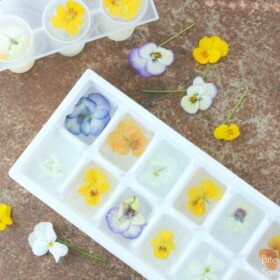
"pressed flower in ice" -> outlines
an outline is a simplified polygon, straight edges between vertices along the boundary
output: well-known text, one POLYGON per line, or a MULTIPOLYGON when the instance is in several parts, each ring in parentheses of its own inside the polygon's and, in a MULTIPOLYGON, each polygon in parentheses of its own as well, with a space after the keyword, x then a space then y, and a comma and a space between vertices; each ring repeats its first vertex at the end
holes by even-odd
POLYGON ((73 0, 68 0, 65 5, 58 5, 56 8, 56 15, 52 16, 51 21, 52 25, 56 28, 65 30, 66 34, 70 36, 74 36, 79 34, 80 32, 80 28, 84 23, 85 8, 84 8, 82 4, 73 0))
POLYGON ((106 216, 106 221, 108 226, 110 230, 117 234, 119 234, 126 239, 135 239, 139 237, 147 223, 143 215, 139 211, 139 201, 137 197, 133 196, 122 202, 119 207, 115 207, 110 210, 109 211, 106 216))
POLYGON ((235 139, 240 136, 240 132, 239 127, 235 124, 228 125, 226 124, 221 124, 221 125, 216 128, 215 127, 214 133, 214 137, 219 140, 225 140, 230 141, 235 139))
POLYGON ((167 259, 170 255, 171 251, 172 251, 176 249, 176 245, 174 241, 174 235, 172 231, 168 230, 161 230, 156 237, 152 240, 151 244, 153 247, 153 251, 154 257, 158 258, 159 259, 167 259))
POLYGON ((217 280, 221 279, 219 275, 224 269, 225 268, 225 264, 221 259, 216 257, 212 252, 209 252, 207 256, 204 260, 195 260, 189 264, 188 268, 185 274, 187 278, 185 279, 194 280, 217 280))
POLYGON ((259 250, 259 256, 263 264, 270 270, 276 270, 278 264, 280 260, 280 234, 278 234, 271 238, 268 242, 268 248, 259 250))
POLYGON ((107 139, 107 143, 113 152, 119 153, 121 155, 126 155, 131 152, 134 156, 138 157, 142 155, 146 148, 147 144, 147 139, 141 130, 135 122, 135 121, 129 119, 125 119, 120 122, 115 130, 109 135, 107 139))
POLYGON ((173 182, 174 179, 178 171, 178 164, 176 160, 174 158, 170 156, 157 154, 148 160, 148 161, 145 165, 139 176, 139 180, 143 183, 149 185, 147 186, 156 187, 160 187, 168 185, 173 182))
POLYGON ((144 44, 138 48, 132 49, 129 54, 129 61, 131 65, 136 71, 139 75, 143 77, 147 77, 156 76, 162 74, 166 69, 166 67, 172 64, 174 60, 174 55, 172 51, 158 46, 155 43, 149 42, 144 44))
POLYGON ((202 38, 199 42, 199 46, 193 50, 193 55, 196 61, 200 63, 200 64, 204 64, 211 63, 211 64, 215 63, 219 61, 221 57, 225 57, 228 53, 229 48, 227 43, 217 36, 213 36, 211 37, 206 37, 202 38))
POLYGON ((7 225, 12 225, 13 223, 11 216, 11 210, 12 210, 10 206, 5 204, 0 204, 0 231, 4 231, 6 229, 7 225))
POLYGON ((110 120, 111 119, 110 115, 111 107, 110 102, 102 95, 98 93, 91 93, 86 97, 82 97, 75 106, 75 107, 72 113, 66 116, 65 121, 65 126, 69 132, 75 135, 80 135, 97 137, 104 129, 110 120))
POLYGON ((195 114, 199 109, 204 110, 208 109, 211 105, 212 103, 212 99, 216 96, 217 92, 217 90, 216 86, 212 83, 205 83, 202 77, 199 76, 194 79, 193 83, 194 84, 187 88, 187 95, 182 98, 181 101, 181 105, 184 110, 188 113, 193 114, 195 114))
POLYGON ((60 242, 56 242, 57 238, 57 236, 53 229, 53 225, 51 223, 47 222, 41 222, 34 227, 34 231, 30 234, 28 240, 31 247, 34 255, 39 256, 45 255, 48 251, 49 252, 54 256, 56 262, 58 262, 60 258, 61 257, 65 256, 68 252, 68 247, 60 242))
POLYGON ((103 4, 105 9, 106 9, 108 14, 114 18, 122 20, 129 21, 135 18, 139 14, 140 8, 141 10, 143 0, 103 0, 103 4))
POLYGON ((239 233, 243 232, 248 225, 249 223, 248 218, 249 218, 251 213, 249 207, 246 205, 241 204, 232 211, 227 218, 227 226, 235 233, 239 233))
POLYGON ((68 248, 72 250, 77 253, 84 255, 104 263, 106 259, 87 252, 74 246, 67 242, 57 237, 53 227, 52 223, 48 222, 40 222, 34 227, 34 231, 30 234, 28 238, 29 244, 32 249, 33 254, 37 256, 42 256, 49 252, 54 256, 56 263, 60 260, 61 257, 65 256, 68 252, 68 248))
POLYGON ((108 191, 110 187, 106 175, 102 170, 95 168, 93 169, 88 169, 86 172, 85 179, 84 177, 85 184, 78 189, 79 194, 80 194, 85 197, 85 200, 86 204, 90 205, 95 206, 100 202, 102 195, 108 191))
POLYGON ((212 180, 207 179, 202 181, 200 186, 195 186, 189 189, 188 192, 188 200, 186 204, 187 209, 194 215, 199 217, 204 216, 206 212, 207 204, 217 202, 222 199, 223 193, 223 192, 221 188, 215 184, 212 180))
POLYGON ((54 155, 51 155, 50 157, 41 162, 40 163, 40 167, 43 173, 47 176, 53 178, 57 178, 62 176, 62 164, 60 160, 54 155))

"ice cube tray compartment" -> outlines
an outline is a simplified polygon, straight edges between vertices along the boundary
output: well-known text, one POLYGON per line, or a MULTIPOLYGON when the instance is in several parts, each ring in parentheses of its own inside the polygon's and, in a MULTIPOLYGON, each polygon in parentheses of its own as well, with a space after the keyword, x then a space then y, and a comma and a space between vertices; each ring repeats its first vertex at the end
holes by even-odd
POLYGON ((34 44, 33 51, 26 57, 14 63, 6 63, 0 62, 0 71, 6 70, 6 69, 18 64, 18 63, 22 64, 29 61, 47 56, 54 53, 62 51, 70 47, 74 47, 91 41, 99 39, 119 31, 125 30, 131 28, 157 20, 159 17, 153 0, 147 0, 147 9, 144 15, 132 23, 125 23, 121 22, 119 23, 108 20, 100 6, 100 0, 83 0, 84 4, 89 8, 91 22, 89 30, 86 35, 77 41, 72 43, 59 43, 53 40, 47 35, 42 26, 42 16, 44 9, 50 1, 46 0, 42 0, 31 4, 30 1, 8 0, 2 0, 0 3, 0 15, 12 14, 23 18, 30 26, 33 32, 34 40, 34 44))
POLYGON ((246 183, 133 101, 109 83, 90 70, 87 70, 32 142, 10 170, 10 176, 76 226, 122 260, 148 279, 167 280, 179 279, 192 258, 203 258, 203 248, 207 248, 222 257, 227 267, 220 277, 224 280, 232 279, 242 268, 257 279, 264 279, 260 269, 258 255, 259 246, 267 246, 266 242, 270 235, 279 233, 279 207, 259 193, 246 183), (87 142, 68 132, 64 124, 65 117, 71 112, 80 98, 96 91, 107 98, 112 105, 111 120, 94 141, 87 142), (106 216, 109 211, 131 196, 138 196, 140 205, 140 211, 146 219, 147 224, 137 239, 128 240, 110 230, 106 221, 106 216), (123 119, 133 119, 147 138, 148 144, 144 152, 138 157, 130 154, 123 156, 116 154, 114 158, 106 140, 123 119), (208 207, 206 214, 203 218, 196 217, 189 212, 186 206, 189 188, 200 185, 204 179, 209 179, 222 189, 222 198, 208 207), (223 232, 222 239, 219 232, 224 228, 221 224, 239 204, 246 204, 251 210, 252 223, 248 227, 251 237, 247 233, 238 247, 229 242, 230 238, 223 232), (83 196, 78 193, 78 189, 83 185, 86 170, 96 168, 106 173, 110 188, 102 197, 98 206, 90 206, 86 204, 83 196), (153 257, 152 241, 160 231, 166 229, 173 230, 177 250, 172 251, 168 259, 162 261, 153 257), (60 177, 44 180, 39 170, 39 162, 55 154, 65 164, 67 176, 61 181, 60 177), (166 175, 170 182, 161 191, 157 189, 156 183, 147 180, 146 169, 152 159, 156 159, 153 166, 156 177, 161 173, 160 157, 171 163, 171 172, 175 165, 178 172, 173 176, 166 175), (171 155, 175 161, 170 160, 171 155))

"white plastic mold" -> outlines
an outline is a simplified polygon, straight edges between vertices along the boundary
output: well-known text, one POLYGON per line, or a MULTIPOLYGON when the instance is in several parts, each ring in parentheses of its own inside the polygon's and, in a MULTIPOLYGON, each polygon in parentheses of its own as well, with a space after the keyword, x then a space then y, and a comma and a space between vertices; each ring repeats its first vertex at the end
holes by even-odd
MULTIPOLYGON (((79 37, 75 40, 67 42, 52 39, 52 33, 47 34, 43 27, 43 14, 45 7, 49 4, 49 0, 32 1, 32 2, 25 0, 0 0, 0 17, 3 15, 14 15, 19 17, 28 23, 32 30, 34 39, 33 48, 26 56, 12 63, 0 62, 0 71, 16 67, 19 65, 23 65, 29 62, 52 54, 58 52, 65 53, 74 50, 81 49, 84 44, 88 42, 102 38, 106 36, 116 40, 125 33, 129 32, 132 34, 134 28, 141 25, 157 20, 159 17, 153 0, 144 0, 145 9, 141 13, 135 20, 127 22, 123 22, 110 19, 106 13, 102 8, 100 0, 77 0, 83 2, 89 11, 89 20, 90 24, 84 36, 79 37)), ((61 35, 58 37, 63 39, 61 35)))
MULTIPOLYGON (((206 251, 214 253, 222 259, 227 266, 219 273, 220 280, 237 279, 241 275, 252 275, 254 280, 271 279, 264 274, 265 268, 258 256, 258 251, 263 248, 267 248, 267 243, 270 238, 280 234, 280 208, 230 171, 180 135, 91 70, 87 70, 28 147, 10 170, 9 175, 21 185, 127 264, 148 279, 155 280, 176 280, 187 279, 184 275, 187 266, 192 260, 205 258, 206 251), (73 109, 78 100, 94 91, 100 93, 111 102, 111 120, 99 136, 87 141, 69 132, 64 125, 65 118, 73 109), (133 240, 129 240, 109 230, 106 223, 106 215, 111 208, 119 207, 120 203, 132 196, 138 197, 142 215, 146 218, 147 224, 139 237, 133 240), (133 119, 143 131, 148 140, 147 148, 140 157, 114 155, 108 148, 106 139, 123 119, 133 119), (210 179, 223 190, 223 195, 221 200, 207 208, 207 214, 202 218, 196 218, 186 209, 187 193, 191 187, 199 185, 206 179, 210 179), (83 184, 86 168, 100 168, 106 175, 111 188, 102 197, 98 206, 88 206, 76 190, 83 184), (172 230, 177 248, 166 261, 154 258, 151 242, 161 230, 172 230), (151 168, 160 166, 161 159, 175 163, 177 173, 171 180, 168 172, 165 180, 170 180, 169 184, 163 185, 162 191, 155 182, 147 180, 146 168, 151 160, 155 159, 151 168), (227 226, 226 219, 239 207, 250 210, 248 226, 243 233, 234 234, 227 226), (40 163, 54 156, 60 161, 59 174, 50 178, 40 169, 40 163)), ((279 267, 273 273, 279 273, 279 267)), ((161 172, 160 168, 155 170, 161 172)))

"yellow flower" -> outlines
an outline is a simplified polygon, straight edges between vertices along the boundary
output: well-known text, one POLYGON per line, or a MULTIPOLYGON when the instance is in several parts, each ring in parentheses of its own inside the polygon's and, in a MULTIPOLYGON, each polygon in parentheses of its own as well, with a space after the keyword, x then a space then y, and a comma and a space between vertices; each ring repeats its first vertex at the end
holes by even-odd
POLYGON ((0 231, 4 231, 5 230, 7 225, 12 225, 13 223, 11 216, 11 207, 8 205, 4 204, 0 204, 0 231))
POLYGON ((122 120, 114 131, 108 136, 107 141, 108 145, 109 145, 113 152, 116 152, 122 155, 127 155, 131 151, 134 156, 138 157, 145 151, 147 144, 147 140, 137 125, 133 120, 122 120))
POLYGON ((137 16, 142 5, 142 0, 103 0, 103 4, 107 11, 110 15, 119 19, 125 20, 127 21, 131 20, 137 16))
POLYGON ((193 55, 196 61, 200 63, 200 64, 215 63, 222 57, 225 57, 228 53, 229 48, 227 43, 217 36, 213 36, 211 37, 206 37, 202 38, 199 42, 199 46, 193 50, 193 55))
POLYGON ((85 202, 89 205, 96 206, 100 201, 102 194, 106 193, 110 187, 110 186, 107 180, 106 175, 103 171, 96 168, 94 169, 90 169, 86 171, 85 179, 85 185, 81 186, 78 190, 79 193, 85 197, 85 202))
POLYGON ((217 186, 214 182, 208 179, 202 181, 201 186, 195 186, 189 189, 188 193, 188 197, 189 199, 186 204, 187 209, 194 215, 199 217, 204 215, 206 211, 206 203, 214 202, 218 202, 222 197, 223 196, 223 192, 221 188, 217 186))
POLYGON ((173 240, 174 236, 172 231, 168 230, 164 230, 160 231, 154 240, 152 240, 151 244, 154 248, 153 253, 156 258, 161 259, 167 259, 169 256, 171 251, 176 249, 176 245, 173 240))
POLYGON ((57 6, 56 11, 56 15, 51 18, 51 22, 52 24, 55 28, 64 29, 69 36, 74 36, 79 34, 80 32, 80 26, 84 24, 84 18, 85 10, 83 6, 79 3, 72 0, 69 0, 66 2, 66 6, 61 5, 57 6))
POLYGON ((219 140, 221 139, 224 140, 230 141, 236 139, 238 136, 239 138, 240 132, 239 127, 235 124, 229 125, 223 124, 219 126, 214 130, 214 137, 219 140))

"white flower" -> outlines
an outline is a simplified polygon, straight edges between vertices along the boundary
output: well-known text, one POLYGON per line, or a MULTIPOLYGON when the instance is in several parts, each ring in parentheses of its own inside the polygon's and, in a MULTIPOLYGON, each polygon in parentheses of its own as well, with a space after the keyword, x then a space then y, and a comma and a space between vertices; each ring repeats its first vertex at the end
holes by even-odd
POLYGON ((235 233, 240 233, 242 232, 248 227, 249 223, 248 218, 249 218, 251 214, 250 212, 250 208, 246 205, 241 204, 237 206, 228 214, 227 221, 227 226, 235 233))
POLYGON ((41 256, 45 254, 49 251, 54 257, 56 262, 57 263, 61 257, 65 256, 68 252, 68 247, 65 245, 58 242, 56 242, 57 237, 56 234, 53 229, 53 225, 51 223, 47 222, 41 222, 34 227, 34 231, 30 234, 28 240, 30 245, 32 249, 33 254, 37 256, 41 256))
POLYGON ((209 252, 207 257, 204 261, 198 260, 193 261, 189 266, 189 267, 186 273, 187 279, 194 280, 218 280, 221 278, 220 277, 216 275, 225 268, 225 263, 214 255, 212 252, 209 252))
POLYGON ((59 160, 55 155, 53 155, 41 162, 40 163, 40 167, 42 171, 45 175, 53 178, 57 178, 62 176, 62 164, 59 160))
POLYGON ((178 163, 173 157, 165 155, 157 155, 153 157, 146 163, 144 168, 139 177, 139 180, 143 183, 153 187, 161 187, 169 185, 173 181, 176 174, 178 170, 178 163))
POLYGON ((203 78, 198 76, 194 79, 193 84, 192 86, 188 87, 187 91, 187 95, 182 98, 181 101, 181 105, 182 107, 187 113, 194 114, 199 110, 197 109, 206 110, 210 107, 212 103, 212 99, 216 96, 217 92, 217 90, 216 86, 212 83, 204 83, 203 78))

